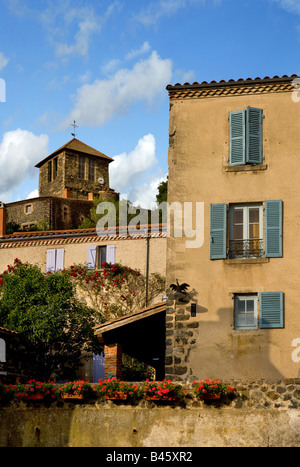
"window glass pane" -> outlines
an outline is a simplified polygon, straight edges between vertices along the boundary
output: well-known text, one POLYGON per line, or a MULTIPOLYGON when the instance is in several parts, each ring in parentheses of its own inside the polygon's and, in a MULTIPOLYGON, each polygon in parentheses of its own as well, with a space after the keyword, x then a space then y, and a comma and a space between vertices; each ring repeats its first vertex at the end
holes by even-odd
POLYGON ((243 209, 234 209, 233 212, 233 223, 236 224, 242 224, 243 222, 243 209))
POLYGON ((254 327, 255 323, 255 317, 253 313, 247 313, 245 319, 245 326, 250 327, 254 327))
POLYGON ((99 266, 101 267, 104 262, 106 262, 106 246, 101 246, 99 250, 100 256, 100 262, 99 266))
POLYGON ((245 301, 243 300, 238 299, 238 304, 237 302, 238 308, 238 313, 245 312, 245 301))
POLYGON ((258 324, 257 321, 257 297, 253 295, 249 296, 248 294, 244 296, 236 296, 235 301, 235 329, 257 329, 258 324))
POLYGON ((259 223, 259 208, 249 208, 249 222, 252 223, 259 223))
POLYGON ((85 177, 85 157, 83 156, 79 156, 79 178, 84 179, 85 177))
POLYGON ((233 228, 233 240, 243 239, 243 225, 234 225, 233 228))
POLYGON ((259 239, 259 233, 260 229, 259 228, 259 224, 250 224, 249 227, 249 239, 259 239))

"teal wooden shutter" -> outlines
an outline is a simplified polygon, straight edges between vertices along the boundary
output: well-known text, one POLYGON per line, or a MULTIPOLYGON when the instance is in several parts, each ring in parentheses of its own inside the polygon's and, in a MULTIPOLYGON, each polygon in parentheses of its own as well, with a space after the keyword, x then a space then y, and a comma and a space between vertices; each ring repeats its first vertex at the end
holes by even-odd
POLYGON ((226 243, 227 221, 227 205, 222 203, 220 204, 212 204, 210 207, 210 259, 226 259, 226 243))
POLYGON ((259 294, 259 322, 260 328, 283 328, 283 292, 263 292, 259 294))
POLYGON ((271 201, 265 201, 265 257, 282 257, 282 200, 273 200, 271 201))
POLYGON ((231 111, 229 114, 229 164, 233 166, 236 165, 241 165, 246 163, 246 149, 245 145, 246 135, 246 110, 238 110, 236 111, 231 111))
POLYGON ((263 160, 262 147, 262 126, 263 114, 262 109, 248 107, 247 110, 246 133, 246 162, 254 164, 261 164, 263 160))
POLYGON ((95 269, 96 267, 96 266, 97 246, 88 246, 87 261, 87 268, 90 269, 95 269))

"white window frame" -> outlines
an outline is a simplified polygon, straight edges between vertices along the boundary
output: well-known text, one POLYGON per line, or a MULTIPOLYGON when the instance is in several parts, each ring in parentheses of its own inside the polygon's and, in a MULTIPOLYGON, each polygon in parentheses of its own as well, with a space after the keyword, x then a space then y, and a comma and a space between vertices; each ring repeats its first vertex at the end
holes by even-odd
POLYGON ((263 204, 261 203, 252 204, 246 203, 248 204, 231 204, 229 207, 229 240, 231 241, 235 240, 233 237, 233 218, 234 210, 243 210, 243 238, 240 240, 245 241, 249 240, 249 226, 250 225, 249 218, 249 214, 250 208, 259 208, 259 239, 262 240, 264 239, 264 225, 263 204))
POLYGON ((89 248, 95 249, 95 255, 93 259, 94 263, 90 263, 88 260, 93 258, 89 256, 90 254, 88 250, 88 256, 87 261, 88 269, 99 269, 103 263, 105 260, 105 262, 114 264, 116 261, 116 245, 114 244, 111 244, 107 245, 98 245, 92 246, 89 248), (101 249, 105 249, 105 259, 101 257, 101 249))
MULTIPOLYGON (((235 294, 234 299, 234 329, 237 330, 249 330, 258 329, 258 295, 256 294, 235 294), (254 302, 253 311, 253 325, 239 324, 238 315, 238 300, 248 302, 248 301, 252 301, 254 302)), ((246 316, 246 307, 244 315, 246 316)), ((249 314, 250 316, 250 311, 249 314)))

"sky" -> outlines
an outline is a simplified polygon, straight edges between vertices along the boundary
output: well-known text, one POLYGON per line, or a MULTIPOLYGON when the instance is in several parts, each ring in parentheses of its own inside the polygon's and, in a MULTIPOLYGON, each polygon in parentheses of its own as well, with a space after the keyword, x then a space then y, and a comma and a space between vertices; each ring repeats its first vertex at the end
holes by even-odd
POLYGON ((169 101, 166 85, 200 82, 300 74, 300 0, 71 0, 0 0, 0 201, 6 203, 38 196, 38 169, 34 166, 45 157, 72 139, 72 122, 77 121, 76 137, 115 160, 110 165, 110 186, 132 202, 148 208, 153 206, 159 183, 166 179, 168 171, 168 143, 169 101))

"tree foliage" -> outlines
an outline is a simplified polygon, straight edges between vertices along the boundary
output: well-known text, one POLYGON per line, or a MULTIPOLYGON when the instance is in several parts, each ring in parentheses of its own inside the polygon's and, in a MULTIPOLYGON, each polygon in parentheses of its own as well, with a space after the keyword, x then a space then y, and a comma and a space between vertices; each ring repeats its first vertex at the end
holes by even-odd
POLYGON ((58 378, 63 377, 71 377, 79 366, 82 350, 99 351, 99 345, 94 335, 93 327, 95 323, 95 312, 76 298, 74 285, 69 275, 58 272, 44 275, 37 266, 23 263, 16 258, 13 266, 8 266, 0 277, 0 326, 5 327, 18 332, 22 351, 19 355, 23 373, 32 377, 49 378, 54 375, 58 378))
POLYGON ((167 180, 161 182, 158 186, 158 193, 156 196, 156 200, 158 204, 165 202, 167 202, 168 183, 168 178, 167 176, 167 180))
MULTIPOLYGON (((27 376, 46 379, 74 378, 82 357, 82 351, 98 353, 101 349, 94 333, 94 325, 142 309, 145 305, 145 277, 137 270, 118 264, 103 264, 101 270, 93 271, 84 266, 73 266, 60 272, 43 273, 38 266, 24 263, 15 258, 14 264, 8 267, 0 277, 0 326, 19 332, 20 347, 18 357, 20 366, 19 371, 27 376)), ((149 304, 165 290, 165 280, 160 274, 153 274, 149 276, 148 289, 149 304)))
POLYGON ((105 199, 101 197, 93 199, 93 206, 90 211, 89 217, 84 219, 82 223, 78 228, 95 228, 99 220, 103 218, 107 221, 108 225, 115 225, 113 226, 125 225, 127 226, 131 220, 135 218, 140 212, 144 212, 144 217, 147 218, 147 222, 150 221, 150 216, 147 210, 143 210, 140 206, 135 206, 129 201, 124 199, 120 200, 110 199, 105 199), (110 209, 103 209, 103 212, 99 212, 99 208, 102 203, 103 208, 106 205, 110 205, 110 209))

